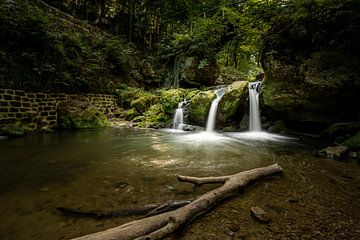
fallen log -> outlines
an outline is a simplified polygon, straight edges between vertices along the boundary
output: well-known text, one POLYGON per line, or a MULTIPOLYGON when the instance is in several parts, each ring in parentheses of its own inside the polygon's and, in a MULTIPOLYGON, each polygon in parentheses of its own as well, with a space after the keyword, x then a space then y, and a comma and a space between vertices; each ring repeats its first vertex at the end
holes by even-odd
POLYGON ((63 214, 78 217, 84 217, 100 219, 106 218, 110 218, 130 216, 136 216, 140 215, 151 216, 170 211, 174 210, 183 206, 190 203, 193 200, 178 200, 174 201, 170 201, 160 205, 156 204, 145 205, 136 208, 128 209, 113 210, 109 211, 105 210, 84 210, 71 208, 61 207, 57 207, 56 210, 63 214))
POLYGON ((177 176, 179 181, 188 182, 198 185, 213 183, 223 183, 223 185, 202 195, 198 198, 190 203, 182 207, 172 211, 149 217, 133 221, 104 231, 91 234, 73 239, 76 240, 127 240, 133 239, 142 240, 148 240, 159 239, 173 232, 177 229, 187 224, 193 219, 206 211, 220 201, 242 189, 243 189, 253 182, 270 175, 282 173, 281 165, 275 164, 269 166, 245 171, 228 176, 199 178, 184 176, 177 176))

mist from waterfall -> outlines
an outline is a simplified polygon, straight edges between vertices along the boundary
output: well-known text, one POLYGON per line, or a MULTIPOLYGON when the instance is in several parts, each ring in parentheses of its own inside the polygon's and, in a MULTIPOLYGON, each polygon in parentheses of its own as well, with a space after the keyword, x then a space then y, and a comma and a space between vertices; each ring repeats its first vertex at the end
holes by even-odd
POLYGON ((262 82, 252 82, 250 83, 249 84, 249 103, 250 107, 249 116, 250 120, 249 121, 249 131, 252 132, 261 132, 261 120, 260 115, 259 98, 261 83, 262 82))
POLYGON ((227 88, 223 88, 215 90, 215 93, 217 97, 212 102, 209 113, 207 121, 206 130, 208 132, 213 132, 215 127, 216 117, 216 116, 218 105, 221 99, 225 93, 227 88))

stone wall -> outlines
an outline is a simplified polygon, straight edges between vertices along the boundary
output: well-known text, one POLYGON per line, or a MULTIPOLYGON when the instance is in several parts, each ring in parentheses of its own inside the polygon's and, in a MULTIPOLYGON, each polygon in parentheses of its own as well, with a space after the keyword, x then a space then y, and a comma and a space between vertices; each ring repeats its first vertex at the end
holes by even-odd
MULTIPOLYGON (((0 129, 9 128, 22 128, 27 132, 34 131, 38 131, 42 132, 47 131, 51 131, 57 127, 57 107, 60 102, 69 100, 78 97, 78 95, 74 95, 59 93, 39 93, 27 92, 19 90, 5 89, 0 89, 0 129)), ((113 117, 118 110, 117 97, 113 95, 99 94, 87 94, 81 96, 86 98, 91 104, 95 106, 109 118, 113 117)))

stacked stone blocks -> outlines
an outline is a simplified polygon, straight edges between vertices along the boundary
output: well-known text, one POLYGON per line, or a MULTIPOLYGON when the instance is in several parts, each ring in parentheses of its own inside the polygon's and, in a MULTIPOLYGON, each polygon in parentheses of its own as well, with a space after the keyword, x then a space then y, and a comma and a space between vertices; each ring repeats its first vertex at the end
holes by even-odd
MULTIPOLYGON (((51 131, 57 127, 57 106, 62 101, 66 101, 77 97, 78 95, 59 93, 41 93, 27 92, 19 90, 7 89, 0 89, 0 128, 8 127, 12 127, 20 125, 26 128, 26 131, 51 131)), ((86 94, 88 95, 81 95, 86 98, 91 104, 95 106, 109 118, 113 117, 119 109, 117 102, 117 97, 113 95, 101 94, 86 94)))

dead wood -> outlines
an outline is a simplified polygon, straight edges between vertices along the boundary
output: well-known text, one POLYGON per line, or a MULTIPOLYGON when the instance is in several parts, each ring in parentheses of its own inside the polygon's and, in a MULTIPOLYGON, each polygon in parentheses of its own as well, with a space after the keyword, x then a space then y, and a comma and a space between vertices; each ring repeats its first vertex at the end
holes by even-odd
POLYGON ((180 181, 193 183, 198 185, 210 183, 223 183, 223 185, 202 195, 198 198, 190 203, 182 207, 172 211, 149 217, 133 221, 104 231, 91 234, 74 239, 77 240, 121 240, 138 239, 145 240, 159 239, 173 232, 177 229, 187 224, 194 218, 205 212, 210 208, 233 193, 245 188, 250 184, 267 176, 282 173, 282 169, 277 163, 269 166, 250 170, 223 177, 214 177, 198 178, 183 176, 177 176, 180 181))
POLYGON ((99 219, 106 218, 120 217, 131 216, 143 215, 147 216, 151 216, 170 211, 174 210, 183 206, 190 203, 193 200, 177 200, 175 201, 171 201, 160 205, 158 204, 154 204, 146 205, 135 208, 130 209, 110 210, 85 210, 70 208, 61 207, 57 207, 56 210, 63 214, 78 217, 86 217, 99 219))

